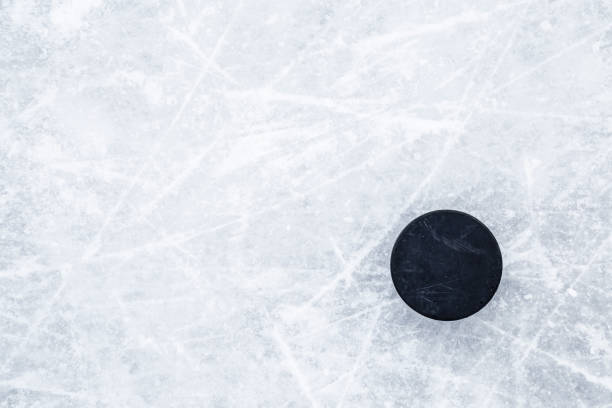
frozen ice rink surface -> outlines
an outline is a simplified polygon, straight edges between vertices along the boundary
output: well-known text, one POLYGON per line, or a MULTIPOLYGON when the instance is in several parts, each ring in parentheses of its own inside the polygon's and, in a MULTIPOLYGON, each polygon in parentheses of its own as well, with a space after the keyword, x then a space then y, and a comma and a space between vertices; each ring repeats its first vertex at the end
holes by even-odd
POLYGON ((234 1, 0 0, 0 407, 508 407, 612 407, 612 238, 612 3, 607 0, 459 1, 407 0, 234 1), (416 314, 399 299, 390 280, 389 255, 397 234, 416 215, 444 207, 471 213, 490 227, 502 248, 504 268, 500 289, 486 308, 466 320, 439 323, 416 314))

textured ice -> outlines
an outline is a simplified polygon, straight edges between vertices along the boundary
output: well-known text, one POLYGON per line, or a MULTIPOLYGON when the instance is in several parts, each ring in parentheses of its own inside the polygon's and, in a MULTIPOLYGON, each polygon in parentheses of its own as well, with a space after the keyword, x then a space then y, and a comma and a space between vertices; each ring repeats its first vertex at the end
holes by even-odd
POLYGON ((607 0, 460 1, 398 0, 230 1, 160 0, 0 0, 0 407, 172 407, 229 406, 610 407, 612 400, 612 238, 612 3, 607 0), (487 307, 465 321, 431 321, 410 310, 396 295, 389 274, 389 254, 397 234, 414 216, 440 207, 470 212, 489 226, 503 249, 504 273, 499 290, 487 307))

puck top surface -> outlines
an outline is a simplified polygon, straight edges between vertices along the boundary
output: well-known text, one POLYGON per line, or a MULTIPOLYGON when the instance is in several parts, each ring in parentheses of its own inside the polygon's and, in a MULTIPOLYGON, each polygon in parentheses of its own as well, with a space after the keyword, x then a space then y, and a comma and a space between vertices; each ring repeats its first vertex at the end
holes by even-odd
POLYGON ((456 210, 437 210, 422 215, 410 222, 400 234, 393 248, 391 259, 391 274, 394 285, 401 298, 415 311, 427 317, 438 320, 458 320, 474 314, 486 305, 494 295, 500 282, 502 273, 502 258, 498 244, 490 230, 481 222, 471 215, 456 210))

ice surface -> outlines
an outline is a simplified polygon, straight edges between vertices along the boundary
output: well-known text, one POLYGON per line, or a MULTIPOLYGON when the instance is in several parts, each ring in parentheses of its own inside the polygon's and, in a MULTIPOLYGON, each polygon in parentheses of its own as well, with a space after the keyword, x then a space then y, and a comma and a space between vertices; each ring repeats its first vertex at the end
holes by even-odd
POLYGON ((264 407, 341 406, 482 407, 611 407, 612 398, 612 238, 612 4, 609 0, 458 1, 395 0, 237 1, 9 0, 0 2, 0 407, 264 407), (416 215, 444 207, 469 212, 490 226, 502 249, 505 270, 498 293, 484 310, 457 323, 428 320, 410 310, 397 296, 389 276, 389 254, 397 234, 416 215))

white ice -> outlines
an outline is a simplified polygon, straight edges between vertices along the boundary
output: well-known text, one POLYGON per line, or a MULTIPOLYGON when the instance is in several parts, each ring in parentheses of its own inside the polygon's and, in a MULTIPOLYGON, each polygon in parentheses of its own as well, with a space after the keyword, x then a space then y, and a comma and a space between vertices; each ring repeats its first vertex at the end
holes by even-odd
POLYGON ((198 1, 194 0, 0 0, 0 407, 498 407, 612 407, 612 237, 612 3, 608 0, 307 0, 198 1), (416 314, 399 299, 389 278, 389 254, 397 234, 416 215, 443 207, 469 212, 487 224, 499 240, 505 265, 501 285, 493 300, 478 314, 457 322, 436 322, 416 314))

